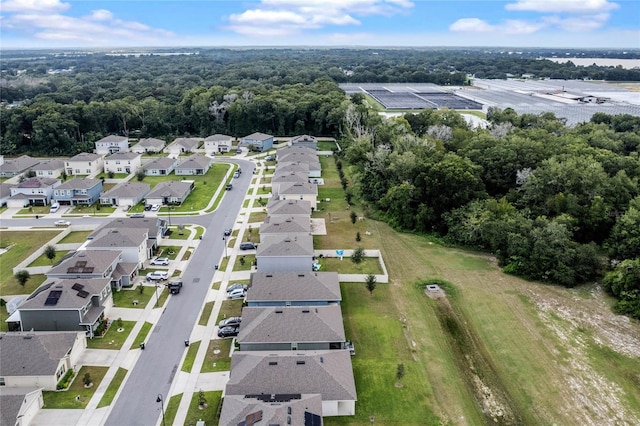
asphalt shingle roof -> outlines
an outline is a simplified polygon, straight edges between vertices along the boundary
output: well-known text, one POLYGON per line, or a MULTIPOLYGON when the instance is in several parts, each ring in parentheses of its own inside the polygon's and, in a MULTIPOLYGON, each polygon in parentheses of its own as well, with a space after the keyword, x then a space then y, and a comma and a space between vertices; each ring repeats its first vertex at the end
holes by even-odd
POLYGON ((108 198, 131 197, 140 196, 144 197, 150 190, 150 185, 146 183, 136 182, 125 182, 117 185, 110 190, 102 193, 101 196, 103 198, 108 198))
POLYGON ((209 167, 210 163, 213 162, 211 158, 196 154, 195 154, 188 157, 179 163, 176 167, 176 169, 188 169, 186 170, 195 169, 203 169, 209 167))
POLYGON ((74 178, 64 182, 59 186, 54 189, 61 190, 68 190, 66 189, 74 190, 89 189, 93 187, 102 183, 100 179, 84 178, 74 178))
POLYGON ((74 332, 13 332, 9 333, 0 333, 0 376, 42 376, 55 374, 60 361, 69 351, 73 346, 78 333, 74 332))
POLYGON ((263 141, 273 137, 272 135, 265 134, 260 132, 256 132, 244 137, 243 140, 245 139, 252 140, 258 140, 263 141))
POLYGON ((341 295, 338 274, 334 272, 314 272, 303 271, 299 272, 256 272, 251 275, 251 285, 247 293, 247 302, 268 301, 328 301, 333 302, 341 300, 341 295))
POLYGON ((108 250, 81 250, 73 253, 73 255, 54 266, 47 272, 47 275, 67 274, 70 268, 75 268, 79 262, 84 265, 83 270, 87 272, 73 272, 75 274, 80 274, 85 273, 93 275, 96 274, 102 274, 120 257, 121 253, 116 251, 108 250), (88 272, 89 268, 93 272, 88 272))
POLYGON ((132 228, 107 228, 109 229, 104 229, 87 245, 87 249, 91 249, 95 247, 100 248, 106 248, 111 247, 116 248, 135 247, 139 247, 143 242, 147 240, 148 232, 146 229, 132 228))
POLYGON ((14 159, 5 159, 4 163, 0 165, 0 171, 5 172, 21 172, 40 163, 40 160, 30 157, 26 155, 23 155, 14 159))
POLYGON ((84 306, 90 301, 92 296, 101 294, 105 287, 110 286, 110 278, 92 279, 75 278, 73 279, 48 279, 37 289, 19 306, 19 310, 67 309, 78 309, 84 306), (44 305, 52 290, 61 292, 55 305, 44 305), (74 286, 90 294, 86 297, 78 295, 79 291, 73 288, 74 286), (76 286, 78 284, 83 287, 76 286))
POLYGON ((256 251, 256 256, 313 256, 313 238, 309 235, 305 235, 293 236, 283 235, 281 236, 267 236, 261 239, 261 242, 256 251))
POLYGON ((133 152, 117 152, 112 154, 105 158, 105 160, 131 160, 136 158, 137 157, 141 157, 141 154, 133 152))
POLYGON ((289 217, 272 217, 268 216, 260 227, 260 235, 277 233, 282 234, 300 234, 302 233, 311 234, 311 224, 310 217, 297 216, 289 217))
POLYGON ((74 162, 79 161, 77 162, 93 161, 98 159, 102 157, 101 155, 93 153, 80 153, 68 159, 67 161, 74 162))
POLYGON ((270 216, 281 215, 311 215, 311 205, 309 201, 305 200, 279 200, 272 197, 267 205, 267 211, 270 216))
POLYGON ((234 426, 242 424, 250 425, 254 416, 258 416, 261 420, 255 426, 268 425, 305 425, 305 413, 308 412, 322 417, 322 400, 319 394, 312 395, 296 395, 294 399, 280 402, 266 401, 262 401, 255 396, 226 395, 224 399, 219 422, 220 425, 230 425, 234 426))
POLYGON ((165 170, 170 168, 177 163, 177 160, 172 158, 166 157, 161 157, 153 160, 146 164, 145 163, 144 169, 147 170, 156 169, 161 170, 165 170))
POLYGON ((279 193, 282 195, 317 195, 318 192, 317 185, 308 183, 291 183, 285 182, 280 185, 279 193))
POLYGON ((157 185, 147 194, 146 198, 169 197, 176 197, 181 198, 187 195, 191 190, 191 182, 173 181, 164 181, 166 182, 161 182, 157 185))

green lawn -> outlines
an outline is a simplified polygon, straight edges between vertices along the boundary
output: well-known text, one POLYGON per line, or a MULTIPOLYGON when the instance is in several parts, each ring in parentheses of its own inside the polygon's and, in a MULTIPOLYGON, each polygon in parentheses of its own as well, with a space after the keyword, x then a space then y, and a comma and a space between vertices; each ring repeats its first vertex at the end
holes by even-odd
POLYGON ((255 260, 255 255, 251 254, 253 255, 240 255, 236 257, 235 263, 233 269, 233 271, 246 271, 251 269, 251 265, 255 260), (244 264, 242 263, 244 260, 244 264))
POLYGON ((320 151, 331 151, 337 147, 336 143, 331 141, 318 141, 317 146, 320 151))
POLYGON ((129 371, 123 368, 119 368, 107 388, 97 407, 98 408, 109 406, 112 402, 127 373, 129 371))
POLYGON ((9 316, 5 303, 0 306, 0 332, 7 332, 8 330, 8 325, 5 321, 9 316))
POLYGON ((373 274, 377 275, 383 273, 383 271, 378 258, 364 258, 362 262, 358 265, 352 262, 351 257, 344 257, 342 261, 337 257, 327 258, 325 257, 316 261, 322 265, 320 271, 329 272, 337 272, 340 274, 373 274))
MULTIPOLYGON (((155 294, 156 288, 152 285, 146 286, 138 285, 137 287, 130 289, 121 289, 123 290, 113 292, 113 305, 118 307, 131 308, 144 309, 155 294), (140 288, 142 288, 142 293, 140 293, 140 288), (133 303, 137 300, 136 304, 133 303)), ((164 289, 165 285, 161 284, 161 288, 164 289)), ((161 290, 158 287, 158 292, 161 290)))
POLYGON ((146 339, 153 325, 153 324, 149 322, 145 322, 142 327, 140 331, 134 340, 130 348, 130 349, 134 349, 139 348, 140 343, 144 342, 146 339))
POLYGON ((71 231, 57 243, 59 244, 76 243, 82 243, 86 241, 88 236, 94 231, 71 231))
POLYGON ((37 230, 39 231, 18 231, 0 230, 0 248, 6 248, 11 247, 8 251, 1 255, 0 260, 2 266, 0 269, 0 295, 29 294, 43 282, 45 278, 39 278, 32 276, 24 288, 20 286, 13 276, 12 269, 43 245, 49 243, 47 242, 62 231, 37 230))
POLYGON ((233 339, 231 338, 227 338, 223 339, 216 339, 210 340, 200 373, 205 373, 223 371, 229 371, 231 363, 230 352, 233 339))
POLYGON ((241 316, 242 306, 243 302, 242 299, 237 299, 233 300, 223 300, 220 311, 216 320, 216 325, 222 320, 228 318, 228 317, 241 316))
POLYGON ((166 257, 170 259, 171 260, 175 260, 181 248, 180 246, 160 246, 160 251, 158 255, 158 257, 166 257))
POLYGON ((44 403, 43 409, 84 409, 87 405, 108 369, 108 367, 83 366, 78 373, 69 387, 68 391, 43 391, 44 403), (85 389, 83 381, 85 373, 89 373, 94 386, 85 389), (76 396, 80 397, 76 400, 76 396))
POLYGON ((200 325, 205 326, 207 325, 214 306, 215 301, 210 301, 212 302, 206 302, 205 304, 198 323, 200 325))
POLYGON ((264 212, 254 212, 250 214, 249 219, 249 223, 262 222, 266 219, 268 213, 264 212))
MULTIPOLYGON (((104 205, 100 205, 98 201, 92 205, 79 205, 73 206, 72 210, 69 213, 76 215, 81 214, 94 215, 105 215, 113 213, 118 207, 104 205)), ((108 191, 106 183, 103 187, 103 191, 108 191)), ((108 184, 112 187, 116 184, 108 184)))
POLYGON ((44 215, 50 213, 50 206, 29 206, 31 207, 24 208, 20 210, 15 214, 20 215, 30 215, 28 214, 37 215, 44 215))
POLYGON ((196 356, 201 342, 197 341, 198 342, 191 342, 180 371, 188 372, 186 373, 191 373, 196 356))
POLYGON ((204 394, 207 406, 202 410, 198 408, 198 392, 196 391, 193 395, 186 418, 185 425, 195 425, 198 420, 203 420, 208 425, 217 425, 217 420, 218 406, 220 403, 222 396, 222 391, 210 391, 204 392, 204 394))
POLYGON ((179 229, 178 226, 171 226, 165 235, 168 239, 188 240, 191 234, 191 230, 185 227, 183 230, 179 229))
POLYGON ((122 331, 118 331, 120 327, 118 326, 117 321, 113 321, 113 322, 103 337, 96 337, 87 340, 87 347, 93 349, 110 349, 117 350, 121 349, 123 345, 136 323, 135 321, 122 321, 122 331))
POLYGON ((168 402, 169 403, 165 402, 165 420, 167 425, 174 425, 174 420, 178 410, 183 394, 181 393, 171 397, 168 402))
POLYGON ((45 253, 44 253, 34 260, 28 267, 49 266, 53 265, 53 264, 61 259, 70 251, 68 250, 56 250, 54 259, 50 260, 47 257, 45 253))
POLYGON ((114 173, 113 177, 109 177, 109 174, 104 172, 96 176, 96 179, 124 179, 130 175, 126 173, 114 173))

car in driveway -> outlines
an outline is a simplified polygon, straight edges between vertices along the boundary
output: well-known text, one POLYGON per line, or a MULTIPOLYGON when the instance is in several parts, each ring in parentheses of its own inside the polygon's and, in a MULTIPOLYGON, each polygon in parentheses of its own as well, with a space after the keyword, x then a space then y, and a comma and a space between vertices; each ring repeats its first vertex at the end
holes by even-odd
POLYGON ((229 285, 226 289, 227 294, 235 290, 240 289, 244 290, 245 292, 248 290, 248 286, 244 284, 240 283, 236 283, 229 285))
POLYGON ((239 327, 241 323, 242 319, 241 317, 229 317, 219 322, 218 327, 221 328, 228 326, 239 327))
POLYGON ((245 290, 241 288, 242 289, 236 289, 230 292, 227 292, 227 297, 230 299, 237 299, 244 298, 246 294, 246 292, 245 290))
POLYGON ((252 242, 244 242, 240 244, 240 250, 251 250, 256 249, 257 245, 252 242))
POLYGON ((146 211, 150 211, 152 209, 152 205, 147 204, 146 206, 145 204, 144 210, 146 211))
POLYGON ((227 337, 233 337, 238 335, 239 331, 239 327, 229 326, 228 326, 220 329, 219 329, 218 333, 218 337, 224 338, 227 337))
POLYGON ((275 156, 269 155, 264 158, 264 161, 275 161, 275 156))
POLYGON ((71 222, 70 221, 62 220, 58 220, 54 222, 55 226, 70 226, 71 222))
POLYGON ((171 260, 165 257, 158 257, 150 261, 150 265, 154 265, 155 266, 159 265, 161 266, 165 266, 169 265, 170 261, 171 260))
POLYGON ((156 204, 154 204, 153 206, 152 204, 151 211, 158 211, 160 209, 160 205, 156 204))
POLYGON ((166 280, 170 277, 169 276, 168 272, 160 271, 152 271, 154 272, 147 273, 146 278, 147 281, 162 281, 166 280))

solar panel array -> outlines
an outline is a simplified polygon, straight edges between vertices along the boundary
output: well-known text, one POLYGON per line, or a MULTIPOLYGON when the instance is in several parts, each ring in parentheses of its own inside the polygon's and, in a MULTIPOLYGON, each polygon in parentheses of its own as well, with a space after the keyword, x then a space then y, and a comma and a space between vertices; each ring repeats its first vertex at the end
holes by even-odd
POLYGON ((368 90, 368 92, 373 98, 387 109, 416 109, 437 108, 436 105, 426 100, 420 98, 413 93, 405 92, 391 92, 387 90, 368 90))
POLYGON ((421 92, 416 94, 418 96, 434 104, 439 108, 443 108, 444 107, 452 109, 474 109, 481 110, 483 106, 482 104, 450 93, 435 93, 431 92, 427 93, 421 92))
POLYGON ((57 304, 59 299, 62 295, 62 291, 58 290, 51 290, 44 304, 46 306, 52 306, 57 304))

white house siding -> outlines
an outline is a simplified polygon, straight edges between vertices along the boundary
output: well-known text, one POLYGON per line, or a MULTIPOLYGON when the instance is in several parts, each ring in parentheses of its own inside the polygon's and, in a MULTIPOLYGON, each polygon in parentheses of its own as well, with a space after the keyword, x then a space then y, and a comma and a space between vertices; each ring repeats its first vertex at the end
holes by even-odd
POLYGON ((337 400, 322 400, 322 413, 323 417, 336 416, 346 416, 355 415, 355 401, 353 400, 335 401, 337 400))

